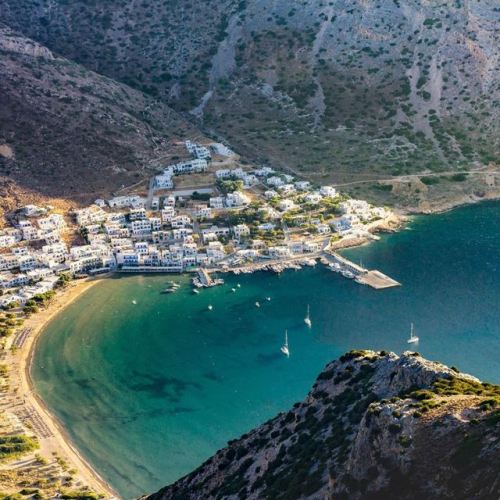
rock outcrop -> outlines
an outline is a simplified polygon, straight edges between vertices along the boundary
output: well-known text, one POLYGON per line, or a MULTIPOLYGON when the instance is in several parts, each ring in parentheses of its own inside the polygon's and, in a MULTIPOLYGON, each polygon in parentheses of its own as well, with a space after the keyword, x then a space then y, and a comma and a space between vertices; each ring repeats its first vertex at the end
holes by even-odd
POLYGON ((175 483, 146 498, 151 500, 228 498, 235 499, 285 499, 308 498, 314 499, 437 498, 498 498, 500 491, 498 465, 500 461, 499 416, 500 386, 483 383, 476 378, 440 364, 423 359, 418 353, 406 352, 399 356, 392 353, 353 350, 325 367, 305 400, 254 430, 233 441, 194 471, 175 483))

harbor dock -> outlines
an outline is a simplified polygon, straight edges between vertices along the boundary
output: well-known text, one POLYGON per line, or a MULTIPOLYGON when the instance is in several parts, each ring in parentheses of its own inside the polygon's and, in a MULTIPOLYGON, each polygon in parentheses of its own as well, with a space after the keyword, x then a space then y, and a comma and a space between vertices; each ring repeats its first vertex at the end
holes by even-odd
POLYGON ((223 284, 225 280, 218 278, 220 279, 213 279, 207 270, 203 268, 199 268, 197 271, 197 276, 192 279, 193 285, 198 288, 207 288, 223 284))
POLYGON ((392 278, 377 270, 370 270, 366 269, 360 265, 356 264, 336 253, 325 252, 322 253, 324 260, 332 270, 342 273, 344 276, 352 278, 357 282, 361 284, 367 285, 375 289, 382 289, 400 286, 402 285, 392 278))

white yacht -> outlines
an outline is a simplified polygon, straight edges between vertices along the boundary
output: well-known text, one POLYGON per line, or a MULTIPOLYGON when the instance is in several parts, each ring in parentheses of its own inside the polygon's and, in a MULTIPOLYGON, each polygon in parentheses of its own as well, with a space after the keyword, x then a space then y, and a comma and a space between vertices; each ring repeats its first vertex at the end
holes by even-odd
POLYGON ((288 338, 287 331, 285 331, 285 342, 280 349, 283 354, 288 357, 290 355, 288 343, 288 338))
POLYGON ((407 343, 418 343, 419 341, 419 337, 415 335, 414 334, 414 327, 413 323, 411 323, 411 327, 410 336, 408 340, 407 339, 407 343))
POLYGON ((305 318, 304 319, 305 324, 311 329, 312 323, 310 316, 310 307, 308 304, 307 309, 307 313, 305 318))
POLYGON ((213 308, 214 307, 210 304, 209 306, 208 304, 208 310, 212 310, 213 308))
POLYGON ((260 307, 260 303, 257 301, 256 303, 255 301, 255 306, 259 308, 260 307))

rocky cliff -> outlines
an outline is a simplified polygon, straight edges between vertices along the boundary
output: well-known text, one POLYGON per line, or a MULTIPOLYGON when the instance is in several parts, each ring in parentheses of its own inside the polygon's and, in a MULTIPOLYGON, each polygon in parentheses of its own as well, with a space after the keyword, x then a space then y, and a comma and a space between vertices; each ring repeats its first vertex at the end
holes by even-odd
POLYGON ((496 499, 500 496, 500 482, 498 466, 500 462, 500 425, 499 420, 500 386, 491 385, 438 363, 425 360, 417 353, 406 352, 400 356, 391 353, 367 351, 351 351, 325 367, 305 400, 254 430, 233 441, 190 474, 147 498, 151 500, 217 498, 263 499, 330 498, 340 499, 413 498, 496 499))

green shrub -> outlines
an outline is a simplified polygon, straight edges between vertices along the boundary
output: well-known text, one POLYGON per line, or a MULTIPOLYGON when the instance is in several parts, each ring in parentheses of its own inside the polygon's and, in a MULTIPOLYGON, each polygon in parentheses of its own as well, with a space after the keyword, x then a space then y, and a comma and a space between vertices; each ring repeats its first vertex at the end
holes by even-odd
POLYGON ((10 459, 16 458, 25 453, 32 451, 38 447, 36 439, 20 434, 19 435, 9 436, 0 436, 0 461, 10 459))

